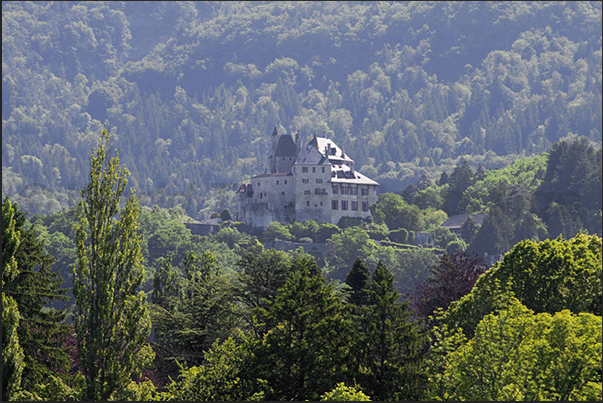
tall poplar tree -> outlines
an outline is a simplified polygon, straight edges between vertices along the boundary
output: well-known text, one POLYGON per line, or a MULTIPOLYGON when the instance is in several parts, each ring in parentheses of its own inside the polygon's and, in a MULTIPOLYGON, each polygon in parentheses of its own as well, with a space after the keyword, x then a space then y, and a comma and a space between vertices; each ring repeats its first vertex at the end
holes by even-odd
POLYGON ((106 152, 110 137, 106 129, 101 132, 98 149, 90 155, 91 168, 88 185, 81 191, 82 200, 78 206, 76 226, 78 257, 74 272, 74 287, 75 305, 74 322, 82 371, 86 381, 82 396, 86 400, 108 400, 114 392, 123 390, 133 378, 140 377, 142 370, 151 363, 154 355, 145 339, 150 333, 151 323, 144 292, 135 292, 142 282, 144 273, 141 249, 141 237, 138 232, 138 201, 133 190, 122 209, 119 205, 127 184, 128 169, 120 166, 117 153, 112 159, 106 152))

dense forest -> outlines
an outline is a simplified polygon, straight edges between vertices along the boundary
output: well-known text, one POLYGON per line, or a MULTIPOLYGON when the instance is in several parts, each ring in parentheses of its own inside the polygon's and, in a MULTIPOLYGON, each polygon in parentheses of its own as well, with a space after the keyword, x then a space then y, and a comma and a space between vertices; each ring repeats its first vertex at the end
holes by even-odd
POLYGON ((2 193, 3 400, 380 400, 602 400, 602 117, 601 2, 3 2, 2 193), (360 171, 381 183, 371 220, 342 219, 337 225, 312 221, 271 224, 264 232, 236 220, 234 188, 266 168, 270 134, 276 125, 280 133, 298 133, 308 140, 315 134, 331 137, 354 159, 360 171), (469 218, 455 234, 441 224, 457 214, 485 214, 480 226, 469 218), (186 225, 212 217, 223 218, 209 235, 195 235, 186 225), (294 241, 297 249, 275 250, 280 241, 294 241), (418 245, 415 238, 428 233, 432 242, 418 245))
POLYGON ((32 213, 55 213, 76 205, 87 171, 86 160, 105 122, 132 176, 129 184, 139 191, 142 206, 182 207, 191 218, 202 220, 218 209, 234 208, 232 188, 267 166, 269 136, 275 125, 282 132, 299 133, 309 140, 313 134, 330 136, 354 158, 360 171, 381 183, 380 191, 398 192, 424 175, 435 181, 443 171, 450 172, 462 156, 474 167, 502 168, 522 156, 542 154, 563 137, 583 136, 601 147, 601 6, 599 2, 430 2, 208 2, 2 2, 2 92, 2 159, 3 191, 32 213))

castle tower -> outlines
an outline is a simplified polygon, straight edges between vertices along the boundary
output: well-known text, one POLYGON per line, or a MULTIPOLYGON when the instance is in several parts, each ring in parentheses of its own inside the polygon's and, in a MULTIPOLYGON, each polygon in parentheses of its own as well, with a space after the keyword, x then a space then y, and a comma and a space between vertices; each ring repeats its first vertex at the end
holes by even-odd
POLYGON ((270 173, 272 173, 276 172, 276 153, 280 135, 277 130, 276 125, 271 136, 272 140, 272 153, 269 158, 269 169, 270 173))
POLYGON ((302 146, 302 142, 301 135, 299 131, 298 129, 295 138, 295 144, 298 151, 300 150, 302 146))

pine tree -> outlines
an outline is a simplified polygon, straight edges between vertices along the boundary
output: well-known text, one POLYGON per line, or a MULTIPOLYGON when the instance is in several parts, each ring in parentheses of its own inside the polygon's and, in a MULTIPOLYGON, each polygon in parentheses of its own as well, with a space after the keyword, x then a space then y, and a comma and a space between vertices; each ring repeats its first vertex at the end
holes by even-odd
POLYGON ((369 300, 370 272, 364 261, 361 257, 357 257, 352 267, 346 277, 345 282, 351 289, 351 295, 349 299, 349 302, 358 306, 363 306, 368 304, 369 300))
POLYGON ((65 345, 68 336, 71 332, 71 327, 65 324, 66 310, 54 310, 51 302, 67 300, 66 289, 61 288, 63 280, 59 273, 50 271, 55 259, 45 249, 45 242, 39 238, 36 230, 32 224, 27 228, 25 214, 14 204, 15 208, 15 228, 20 234, 20 243, 14 255, 20 272, 12 280, 7 292, 16 302, 21 316, 18 330, 19 340, 25 355, 25 367, 22 377, 22 385, 25 390, 32 390, 34 385, 48 383, 51 375, 66 374, 71 364, 69 355, 65 345))
MULTIPOLYGON (((474 174, 473 170, 467 161, 462 158, 450 175, 448 182, 450 186, 446 192, 444 204, 444 210, 449 216, 452 215, 459 214, 459 206, 464 191, 474 183, 474 174)), ((443 184, 441 179, 439 185, 443 184)))
POLYGON ((368 393, 373 400, 417 400, 421 397, 426 377, 423 369, 420 351, 423 345, 423 337, 418 333, 416 325, 410 321, 410 316, 407 309, 407 303, 398 302, 399 294, 394 287, 394 276, 380 260, 373 274, 371 294, 371 304, 364 313, 363 324, 362 354, 363 364, 360 368, 365 368, 359 377, 362 389, 368 393))
POLYGON ((477 253, 479 257, 482 253, 498 254, 505 254, 512 246, 510 243, 513 235, 513 231, 511 223, 509 219, 498 206, 494 206, 489 209, 488 215, 484 219, 482 226, 479 229, 473 241, 467 250, 467 253, 477 253))
POLYGON ((274 303, 270 303, 260 318, 270 324, 271 330, 265 334, 253 353, 255 359, 251 366, 252 371, 249 376, 266 380, 272 391, 266 396, 267 400, 318 400, 321 394, 333 389, 338 382, 352 382, 350 349, 353 332, 352 322, 345 314, 346 308, 339 298, 334 294, 332 285, 328 285, 320 274, 315 274, 316 263, 307 257, 303 257, 294 263, 295 270, 278 293, 274 303))
POLYGON ((470 215, 461 227, 461 236, 467 244, 471 243, 475 237, 478 231, 479 227, 471 217, 470 215))
POLYGON ((121 210, 119 205, 127 183, 128 170, 120 167, 118 155, 110 159, 105 150, 111 135, 103 129, 96 154, 92 153, 90 157, 91 168, 88 185, 81 191, 82 200, 78 206, 76 227, 78 256, 74 274, 75 311, 73 316, 77 340, 77 347, 85 382, 83 398, 87 400, 108 400, 114 392, 123 390, 133 378, 139 378, 143 369, 151 363, 154 354, 144 339, 150 334, 151 324, 144 292, 135 293, 144 277, 143 259, 140 246, 141 237, 138 233, 138 202, 133 190, 121 210))

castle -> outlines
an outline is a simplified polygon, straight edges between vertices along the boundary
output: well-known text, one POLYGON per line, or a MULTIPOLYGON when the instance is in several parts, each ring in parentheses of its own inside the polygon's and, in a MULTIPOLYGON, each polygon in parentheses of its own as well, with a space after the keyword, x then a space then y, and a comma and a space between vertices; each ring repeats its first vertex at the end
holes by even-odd
POLYGON ((267 228, 272 221, 284 223, 314 219, 319 223, 328 223, 337 224, 342 217, 354 217, 364 219, 371 216, 369 207, 377 202, 377 182, 354 170, 354 161, 330 139, 314 136, 309 143, 303 144, 298 131, 295 142, 291 135, 277 133, 276 126, 272 134, 272 153, 269 157, 269 172, 252 177, 249 183, 243 184, 237 192, 237 207, 238 219, 254 227, 267 228))

